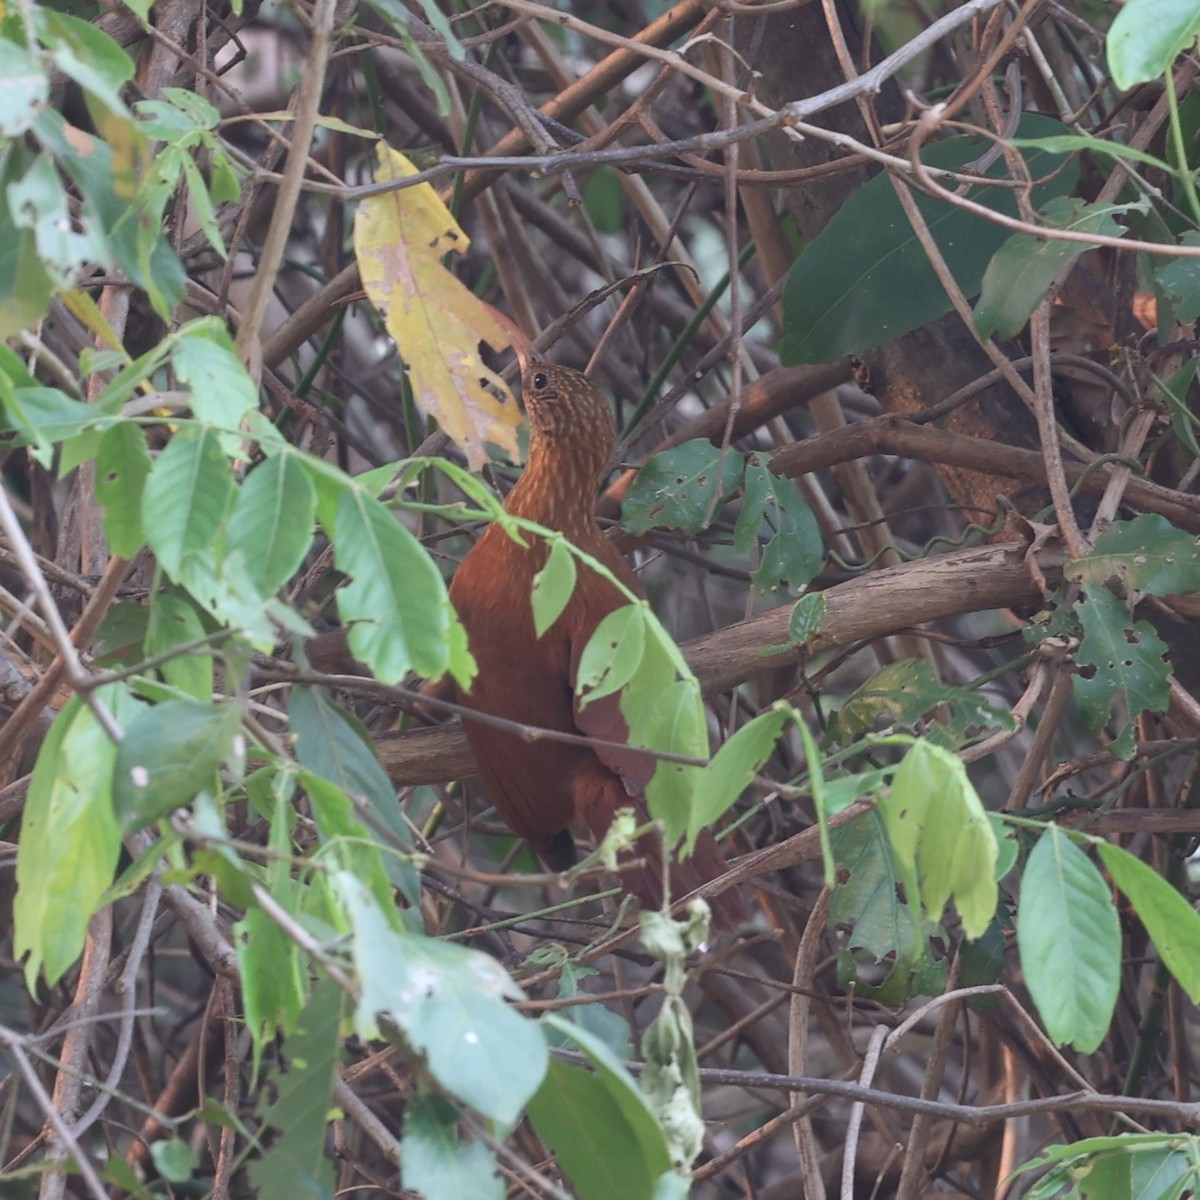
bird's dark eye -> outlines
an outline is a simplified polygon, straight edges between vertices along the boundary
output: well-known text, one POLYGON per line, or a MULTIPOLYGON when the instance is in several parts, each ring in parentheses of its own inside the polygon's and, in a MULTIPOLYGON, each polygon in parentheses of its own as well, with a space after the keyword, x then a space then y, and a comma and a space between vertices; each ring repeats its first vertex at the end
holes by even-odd
POLYGON ((547 387, 549 382, 547 373, 540 371, 533 375, 532 381, 534 389, 541 390, 547 387))

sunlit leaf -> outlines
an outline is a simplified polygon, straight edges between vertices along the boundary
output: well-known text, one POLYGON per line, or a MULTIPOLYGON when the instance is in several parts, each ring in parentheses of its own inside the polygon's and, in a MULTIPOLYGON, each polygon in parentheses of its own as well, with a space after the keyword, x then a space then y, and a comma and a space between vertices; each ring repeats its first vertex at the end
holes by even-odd
POLYGON ((975 939, 985 931, 995 912, 998 896, 994 870, 998 852, 995 836, 981 801, 967 777, 962 761, 954 754, 923 739, 911 747, 894 774, 891 790, 881 799, 880 810, 900 866, 918 880, 922 903, 931 919, 938 920, 945 905, 953 898, 967 936, 975 939))

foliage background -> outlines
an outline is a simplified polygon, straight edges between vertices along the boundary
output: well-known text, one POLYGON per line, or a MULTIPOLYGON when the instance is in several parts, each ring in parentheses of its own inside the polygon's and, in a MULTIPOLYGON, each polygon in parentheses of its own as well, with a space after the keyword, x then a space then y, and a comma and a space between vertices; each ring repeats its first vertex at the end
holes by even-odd
MULTIPOLYGON (((1197 495, 1194 323, 1200 312, 1196 14, 1191 3, 846 7, 814 3, 435 6, 434 2, 215 7, 188 0, 106 8, 30 1, 0 10, 0 394, 5 433, 0 578, 6 905, 13 917, 0 983, 5 1196, 496 1195, 704 1196, 1184 1196, 1200 1176, 1192 1044, 1200 986, 1200 933, 1187 891, 1195 834, 1197 495), (384 321, 359 289, 369 207, 394 204, 377 142, 402 151, 463 225, 447 269, 561 360, 592 371, 614 398, 626 464, 600 499, 707 699, 711 765, 687 775, 703 820, 719 821, 754 923, 697 954, 697 933, 650 921, 640 942, 612 935, 616 896, 603 875, 551 892, 473 790, 462 732, 415 714, 414 677, 470 674, 443 584, 496 503, 462 466, 513 440, 511 407, 454 388, 505 363, 490 353, 449 382, 422 376, 489 334, 454 292, 422 335, 384 321)), ((501 494, 516 470, 496 454, 483 476, 501 494)))

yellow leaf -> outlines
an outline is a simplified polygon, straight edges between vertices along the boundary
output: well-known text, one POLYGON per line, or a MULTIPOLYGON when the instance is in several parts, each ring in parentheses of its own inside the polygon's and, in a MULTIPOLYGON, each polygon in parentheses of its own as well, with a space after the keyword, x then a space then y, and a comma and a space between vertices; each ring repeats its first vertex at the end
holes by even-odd
MULTIPOLYGON (((521 417, 508 387, 480 360, 479 347, 481 340, 498 351, 509 344, 509 337, 490 307, 474 296, 440 261, 447 252, 464 252, 470 242, 431 185, 425 183, 363 200, 356 213, 354 231, 355 250, 364 289, 377 309, 407 366, 414 399, 463 450, 473 470, 487 461, 483 443, 490 442, 517 457, 516 429, 521 417), (506 404, 484 385, 484 380, 508 399, 506 404)), ((379 182, 409 177, 417 171, 404 156, 380 142, 379 182)))

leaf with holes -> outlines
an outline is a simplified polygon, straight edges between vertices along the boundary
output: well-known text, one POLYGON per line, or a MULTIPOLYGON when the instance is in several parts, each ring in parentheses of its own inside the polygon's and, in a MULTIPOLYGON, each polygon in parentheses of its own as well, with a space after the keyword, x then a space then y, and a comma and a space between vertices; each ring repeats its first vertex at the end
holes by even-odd
POLYGON ((675 528, 694 534, 701 532, 719 512, 724 501, 734 493, 742 479, 743 461, 741 454, 728 449, 724 451, 704 439, 695 439, 654 456, 639 470, 622 508, 622 522, 631 533, 640 534, 655 528, 675 528))
POLYGON ((1085 583, 1077 606, 1084 632, 1075 659, 1082 671, 1074 676, 1075 694, 1088 729, 1096 734, 1108 724, 1111 707, 1121 693, 1126 697, 1130 720, 1124 724, 1112 746, 1114 754, 1129 759, 1134 750, 1134 718, 1145 711, 1164 712, 1169 699, 1167 648, 1147 621, 1133 619, 1125 603, 1103 587, 1085 583))
POLYGON ((794 479, 774 475, 760 456, 754 455, 746 461, 742 510, 735 528, 735 548, 740 538, 745 541, 745 522, 749 522, 757 533, 760 528, 767 541, 759 566, 752 574, 753 583, 761 590, 774 590, 782 585, 794 591, 809 583, 819 571, 823 555, 822 536, 815 517, 794 479))
POLYGON ((1097 540, 1091 554, 1064 565, 1064 576, 1075 583, 1102 584, 1116 578, 1127 595, 1134 591, 1157 596, 1200 592, 1200 546, 1194 536, 1179 529, 1160 515, 1147 514, 1125 521, 1114 522, 1097 540))
POLYGON ((900 1004, 915 994, 938 994, 944 986, 947 966, 932 957, 927 939, 937 928, 926 921, 918 907, 906 901, 895 856, 878 811, 866 811, 846 824, 829 830, 832 855, 836 864, 837 885, 831 892, 829 919, 830 928, 849 926, 845 952, 839 956, 838 975, 840 984, 880 999, 883 1003, 900 1004), (891 971, 879 981, 880 964, 891 964, 891 971))

